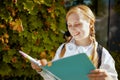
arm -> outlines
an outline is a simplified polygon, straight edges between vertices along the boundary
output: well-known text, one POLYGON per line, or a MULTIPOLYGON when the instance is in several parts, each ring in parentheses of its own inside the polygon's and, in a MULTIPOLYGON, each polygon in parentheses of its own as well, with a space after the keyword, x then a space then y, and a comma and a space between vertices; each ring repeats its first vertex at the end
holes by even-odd
POLYGON ((92 71, 91 72, 88 76, 90 80, 114 80, 105 70, 101 69, 96 69, 92 71))
MULTIPOLYGON (((41 68, 39 67, 33 63, 31 63, 31 67, 35 70, 36 70, 37 73, 41 75, 44 79, 45 80, 55 80, 55 78, 54 78, 45 72, 41 70, 43 69, 39 69, 41 68)), ((59 59, 59 53, 60 53, 62 48, 64 44, 63 44, 57 49, 54 59, 51 61, 54 61, 58 59, 59 59)), ((47 60, 43 59, 41 60, 37 60, 44 66, 48 63, 47 60)))
MULTIPOLYGON (((95 78, 101 77, 99 78, 103 80, 118 80, 117 75, 118 77, 117 72, 115 68, 115 61, 114 60, 108 51, 104 48, 103 49, 102 53, 102 57, 101 61, 102 59, 100 69, 98 69, 91 71, 91 73, 87 76, 91 79, 89 80, 93 80, 95 78)), ((99 79, 95 79, 98 80, 99 80, 99 79)))
MULTIPOLYGON (((33 63, 31 63, 31 67, 35 70, 36 70, 37 73, 41 75, 44 79, 45 80, 54 80, 56 79, 45 72, 44 73, 44 69, 43 71, 40 67, 33 63)), ((37 61, 39 62, 43 65, 41 66, 44 66, 48 63, 46 59, 42 59, 37 61)))

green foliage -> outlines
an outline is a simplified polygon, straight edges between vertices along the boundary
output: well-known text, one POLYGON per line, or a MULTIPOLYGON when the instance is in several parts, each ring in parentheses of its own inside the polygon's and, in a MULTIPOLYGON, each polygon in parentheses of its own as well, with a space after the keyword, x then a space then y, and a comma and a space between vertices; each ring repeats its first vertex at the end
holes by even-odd
POLYGON ((37 78, 41 76, 36 76, 37 74, 31 67, 29 61, 22 57, 18 52, 18 50, 21 50, 36 58, 40 59, 41 58, 46 58, 50 61, 53 57, 56 50, 60 44, 61 43, 64 41, 62 32, 60 31, 64 31, 66 30, 65 23, 65 14, 66 12, 64 8, 63 0, 0 0, 0 76, 2 80, 6 79, 3 77, 7 76, 7 78, 15 77, 18 78, 18 77, 24 79, 24 80, 28 79, 28 78, 33 80, 41 79, 43 78, 37 78))

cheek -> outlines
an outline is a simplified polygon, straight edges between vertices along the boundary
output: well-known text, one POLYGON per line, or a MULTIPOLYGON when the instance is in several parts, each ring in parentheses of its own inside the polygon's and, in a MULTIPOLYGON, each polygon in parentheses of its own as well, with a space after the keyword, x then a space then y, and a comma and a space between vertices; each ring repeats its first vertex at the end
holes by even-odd
POLYGON ((73 28, 69 27, 68 28, 69 31, 73 31, 73 28))
POLYGON ((90 29, 88 28, 84 28, 84 30, 83 30, 85 35, 89 35, 90 33, 90 29))
POLYGON ((68 30, 72 36, 72 32, 73 32, 71 28, 68 28, 68 30))

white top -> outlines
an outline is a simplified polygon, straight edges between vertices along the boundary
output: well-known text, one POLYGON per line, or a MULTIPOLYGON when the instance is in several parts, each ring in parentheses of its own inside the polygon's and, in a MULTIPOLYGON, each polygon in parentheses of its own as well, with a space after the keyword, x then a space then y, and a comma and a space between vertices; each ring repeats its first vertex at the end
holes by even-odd
MULTIPOLYGON (((102 54, 102 60, 101 58, 102 61, 101 62, 100 69, 103 69, 107 71, 108 73, 108 74, 112 76, 113 80, 118 80, 117 75, 118 77, 115 67, 115 62, 109 52, 103 47, 102 54)), ((71 40, 70 42, 66 44, 65 49, 66 47, 66 51, 63 57, 66 57, 74 55, 80 53, 86 53, 90 58, 91 52, 92 54, 93 44, 89 44, 91 45, 85 47, 81 46, 78 46, 74 44, 74 40, 71 40)), ((45 73, 46 72, 40 71, 42 72, 38 72, 40 75, 41 73, 41 75, 44 79, 45 80, 56 80, 54 78, 45 73)), ((59 54, 60 56, 61 50, 64 44, 62 44, 58 49, 56 52, 55 56, 53 60, 53 61, 56 60, 60 59, 59 54)), ((98 45, 97 41, 96 44, 97 45, 98 45)))

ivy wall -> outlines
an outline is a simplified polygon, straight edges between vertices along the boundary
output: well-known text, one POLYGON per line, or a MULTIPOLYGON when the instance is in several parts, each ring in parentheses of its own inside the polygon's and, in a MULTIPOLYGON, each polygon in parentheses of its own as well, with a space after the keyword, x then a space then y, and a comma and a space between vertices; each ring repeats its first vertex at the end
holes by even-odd
POLYGON ((60 44, 61 43, 64 41, 63 36, 64 31, 66 30, 65 21, 65 14, 66 12, 64 8, 64 1, 62 0, 0 0, 0 76, 1 80, 7 79, 16 80, 14 79, 27 80, 36 80, 41 79, 40 75, 39 75, 31 68, 30 63, 30 62, 21 56, 18 52, 18 50, 21 50, 27 53, 33 57, 36 58, 40 59, 42 58, 46 58, 50 61, 53 57, 56 50, 60 44))
POLYGON ((119 21, 120 23, 119 16, 120 12, 119 5, 120 1, 118 0, 0 0, 0 79, 3 80, 42 80, 42 77, 33 70, 30 65, 30 62, 21 56, 18 52, 20 50, 24 51, 30 55, 35 58, 41 59, 42 58, 46 58, 50 61, 54 56, 56 50, 61 43, 64 42, 63 35, 63 34, 66 30, 66 26, 65 19, 66 10, 68 10, 70 6, 73 6, 79 4, 85 4, 89 6, 95 14, 96 18, 96 25, 95 23, 96 29, 96 37, 98 42, 108 49, 115 60, 116 64, 116 68, 118 72, 119 76, 120 68, 120 62, 119 58, 120 58, 119 54, 120 50, 119 51, 120 46, 119 41, 119 21))

